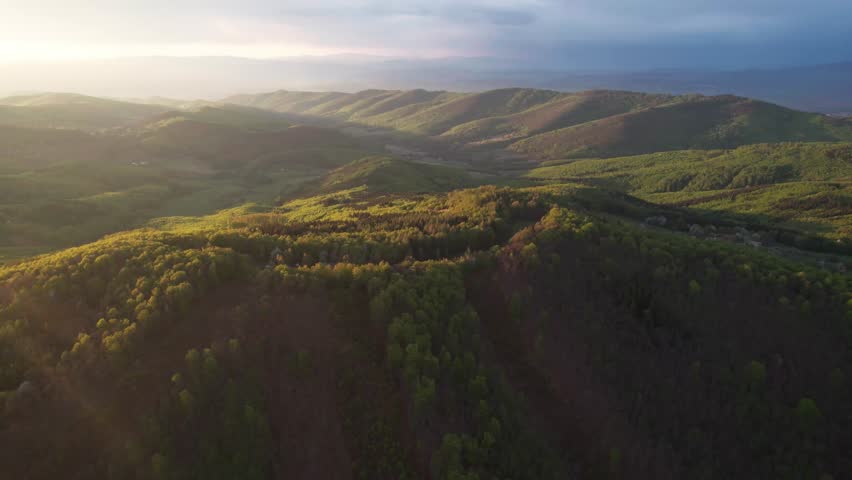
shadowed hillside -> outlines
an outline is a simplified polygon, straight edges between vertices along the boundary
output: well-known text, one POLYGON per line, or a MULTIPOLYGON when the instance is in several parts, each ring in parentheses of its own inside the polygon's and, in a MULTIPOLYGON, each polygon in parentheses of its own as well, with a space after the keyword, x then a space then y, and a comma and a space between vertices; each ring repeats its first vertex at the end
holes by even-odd
POLYGON ((135 125, 96 134, 66 129, 36 129, 0 126, 0 259, 5 260, 6 252, 30 252, 77 244, 163 216, 207 214, 250 201, 272 203, 279 197, 339 166, 374 152, 369 148, 336 130, 287 124, 274 112, 235 106, 223 106, 162 113, 146 118, 135 125))
POLYGON ((0 125, 0 173, 7 172, 17 172, 70 161, 82 161, 94 159, 103 159, 113 144, 120 143, 119 139, 107 139, 79 131, 21 127, 0 125))

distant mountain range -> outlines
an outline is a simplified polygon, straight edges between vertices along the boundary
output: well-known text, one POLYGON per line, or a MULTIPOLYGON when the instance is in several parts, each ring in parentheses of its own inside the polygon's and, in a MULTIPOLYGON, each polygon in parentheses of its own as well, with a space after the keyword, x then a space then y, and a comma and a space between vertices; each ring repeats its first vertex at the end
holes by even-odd
POLYGON ((399 58, 337 55, 325 57, 302 57, 268 60, 227 57, 147 57, 53 63, 3 65, 4 74, 0 79, 0 94, 12 94, 25 89, 29 91, 74 91, 93 95, 115 97, 135 97, 168 96, 178 98, 219 98, 237 93, 278 90, 315 90, 353 92, 371 88, 408 90, 418 88, 469 92, 512 87, 538 88, 572 92, 593 89, 608 89, 678 94, 695 93, 709 95, 730 94, 763 100, 801 110, 835 114, 852 113, 852 62, 834 64, 731 71, 712 70, 596 71, 579 71, 568 65, 553 64, 546 67, 513 60, 485 58, 409 59, 399 58))
POLYGON ((579 90, 593 88, 623 89, 646 92, 679 94, 688 93, 699 93, 707 95, 730 94, 763 100, 801 110, 827 113, 848 114, 852 111, 852 63, 769 69, 732 71, 668 71, 557 75, 543 82, 541 87, 563 90, 579 90))

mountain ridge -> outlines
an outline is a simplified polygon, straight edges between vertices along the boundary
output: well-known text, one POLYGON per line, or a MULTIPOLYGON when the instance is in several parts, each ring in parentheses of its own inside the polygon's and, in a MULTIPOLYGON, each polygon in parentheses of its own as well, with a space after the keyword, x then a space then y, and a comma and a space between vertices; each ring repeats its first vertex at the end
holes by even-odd
POLYGON ((695 92, 707 95, 727 93, 763 100, 806 111, 836 113, 852 111, 852 98, 848 86, 852 80, 852 62, 738 69, 712 69, 637 68, 601 69, 562 66, 574 64, 561 62, 556 68, 538 64, 522 64, 516 59, 485 58, 431 59, 405 59, 359 63, 338 61, 334 58, 256 60, 236 57, 145 57, 108 60, 67 62, 55 65, 9 65, 10 76, 0 79, 0 91, 15 92, 25 83, 32 91, 81 91, 89 94, 119 98, 165 95, 180 98, 219 98, 241 92, 257 92, 283 88, 290 90, 320 89, 352 92, 368 88, 405 90, 418 87, 430 90, 475 91, 516 86, 574 92, 596 89, 622 90, 680 94, 695 92), (152 72, 173 71, 167 82, 152 72))
POLYGON ((616 156, 693 148, 726 148, 749 144, 792 140, 801 141, 837 141, 852 140, 852 120, 801 112, 765 102, 731 95, 710 96, 696 95, 658 95, 633 92, 598 90, 576 93, 520 88, 508 88, 475 93, 367 90, 353 94, 279 91, 256 95, 228 97, 222 101, 287 112, 334 119, 397 130, 407 133, 473 145, 494 144, 539 160, 588 156, 616 156), (392 99, 389 108, 374 107, 392 99), (652 138, 653 142, 642 144, 645 138, 652 138))

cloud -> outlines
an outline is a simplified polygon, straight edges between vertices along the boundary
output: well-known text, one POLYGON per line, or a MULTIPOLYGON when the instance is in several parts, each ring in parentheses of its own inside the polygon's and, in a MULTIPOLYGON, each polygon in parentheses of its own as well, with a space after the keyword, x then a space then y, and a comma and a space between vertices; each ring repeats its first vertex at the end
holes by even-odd
POLYGON ((798 44, 822 45, 825 58, 852 54, 852 32, 846 24, 852 16, 852 2, 835 0, 677 0, 224 0, 43 0, 27 2, 0 0, 0 18, 4 19, 0 42, 9 45, 29 45, 32 51, 89 51, 167 52, 208 54, 219 51, 248 56, 290 55, 294 52, 353 52, 411 56, 486 55, 507 58, 556 56, 585 49, 611 52, 611 64, 619 61, 617 52, 645 51, 665 52, 690 47, 694 53, 723 58, 722 50, 754 51, 754 63, 761 55, 798 44))
POLYGON ((492 24, 502 26, 519 26, 532 24, 536 21, 537 17, 534 13, 526 11, 518 10, 481 8, 472 11, 467 15, 463 13, 457 17, 455 12, 446 13, 444 18, 455 19, 470 19, 474 21, 485 21, 492 24))
POLYGON ((485 5, 462 1, 456 2, 445 2, 439 1, 427 2, 418 1, 405 3, 367 2, 330 2, 303 4, 292 2, 285 6, 274 9, 275 17, 284 21, 293 17, 374 21, 392 18, 430 18, 452 23, 508 25, 526 25, 535 21, 536 15, 528 10, 516 8, 485 5))

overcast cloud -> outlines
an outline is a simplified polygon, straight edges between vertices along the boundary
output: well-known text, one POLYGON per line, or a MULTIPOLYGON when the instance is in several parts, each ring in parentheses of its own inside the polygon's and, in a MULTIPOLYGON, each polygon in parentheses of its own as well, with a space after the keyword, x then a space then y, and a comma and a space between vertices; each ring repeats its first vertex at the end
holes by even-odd
POLYGON ((516 0, 412 0, 408 1, 338 0, 288 1, 256 0, 227 1, 223 0, 50 0, 20 1, 0 0, 0 60, 16 60, 153 55, 226 55, 264 58, 284 56, 349 53, 414 57, 485 56, 530 61, 545 65, 608 68, 719 66, 730 67, 830 62, 852 59, 852 1, 844 0, 516 0))

